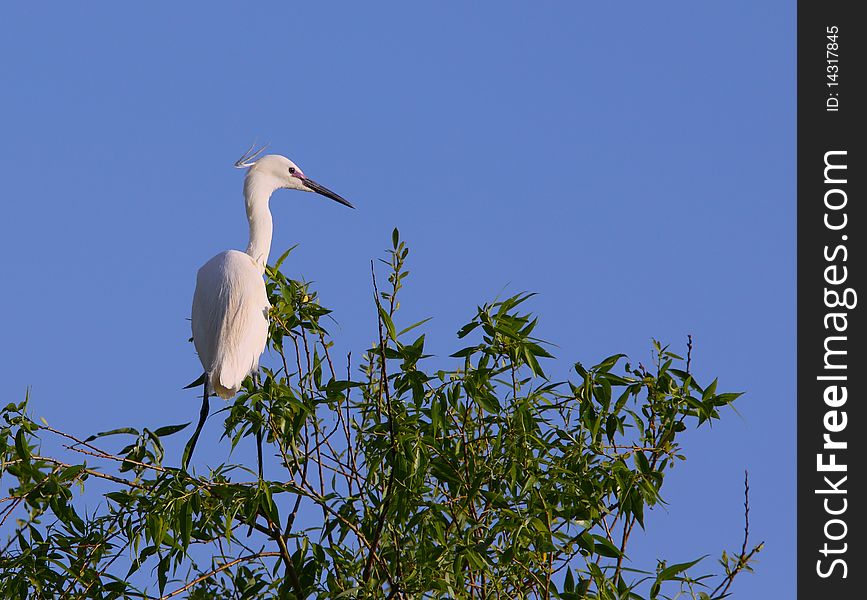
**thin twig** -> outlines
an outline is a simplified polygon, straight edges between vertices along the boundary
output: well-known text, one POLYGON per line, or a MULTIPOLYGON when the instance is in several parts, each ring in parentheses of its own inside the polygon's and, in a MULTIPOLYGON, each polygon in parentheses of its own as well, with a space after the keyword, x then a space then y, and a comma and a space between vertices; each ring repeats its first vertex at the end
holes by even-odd
POLYGON ((194 580, 166 595, 160 597, 160 600, 165 600, 175 596, 191 588, 197 584, 210 578, 216 574, 232 567, 239 563, 266 557, 280 556, 280 552, 260 552, 232 560, 202 575, 194 580))
POLYGON ((764 542, 759 543, 747 554, 747 548, 749 537, 749 491, 748 472, 745 470, 745 475, 744 484, 745 488, 744 495, 744 518, 745 522, 744 531, 744 537, 741 551, 737 558, 737 562, 735 566, 711 594, 711 598, 721 598, 725 597, 736 576, 747 567, 753 556, 763 548, 764 542))
MULTIPOLYGON (((385 350, 386 344, 383 332, 383 323, 381 313, 382 308, 379 299, 379 291, 377 286, 373 261, 371 261, 371 270, 374 289, 374 295, 377 314, 381 368, 380 379, 380 394, 384 393, 385 397, 393 464, 391 466, 383 497, 380 513, 371 544, 371 551, 369 555, 363 572, 362 579, 365 583, 369 580, 374 557, 374 551, 378 545, 391 499, 395 473, 395 463, 397 453, 396 442, 387 371, 385 350)), ((400 554, 399 547, 396 556, 398 561, 400 554)))
MULTIPOLYGON (((149 488, 146 487, 125 479, 106 474, 87 468, 83 468, 82 472, 92 476, 108 480, 130 487, 145 491, 149 491, 149 488)), ((34 455, 31 459, 44 461, 55 465, 62 468, 68 468, 74 466, 80 467, 82 465, 73 465, 48 457, 34 455)))
POLYGON ((119 456, 110 454, 103 451, 91 451, 64 444, 63 447, 72 451, 82 454, 114 461, 118 462, 131 464, 152 470, 161 473, 165 473, 166 469, 159 466, 145 463, 119 456))
POLYGON ((686 373, 689 374, 690 372, 691 359, 691 355, 693 347, 692 339, 692 335, 688 334, 688 338, 687 349, 688 347, 686 366, 686 373))

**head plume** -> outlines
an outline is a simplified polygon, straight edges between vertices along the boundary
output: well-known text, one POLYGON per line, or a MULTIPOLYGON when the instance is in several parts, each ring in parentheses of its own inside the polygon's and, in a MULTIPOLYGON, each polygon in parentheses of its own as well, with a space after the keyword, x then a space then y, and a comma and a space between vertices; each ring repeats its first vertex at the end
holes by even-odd
POLYGON ((234 163, 234 167, 239 169, 246 168, 253 166, 258 158, 265 150, 268 146, 268 144, 264 144, 256 150, 254 150, 256 145, 255 143, 234 163))

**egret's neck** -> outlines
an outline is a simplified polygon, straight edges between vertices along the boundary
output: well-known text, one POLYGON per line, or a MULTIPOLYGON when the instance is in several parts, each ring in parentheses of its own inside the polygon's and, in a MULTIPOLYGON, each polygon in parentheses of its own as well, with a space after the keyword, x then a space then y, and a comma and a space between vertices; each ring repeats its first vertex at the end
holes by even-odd
POLYGON ((263 274, 268 261, 273 231, 272 218, 269 207, 269 199, 276 187, 268 177, 259 177, 255 174, 251 174, 245 181, 244 191, 247 215, 249 224, 250 238, 246 253, 253 258, 263 274))

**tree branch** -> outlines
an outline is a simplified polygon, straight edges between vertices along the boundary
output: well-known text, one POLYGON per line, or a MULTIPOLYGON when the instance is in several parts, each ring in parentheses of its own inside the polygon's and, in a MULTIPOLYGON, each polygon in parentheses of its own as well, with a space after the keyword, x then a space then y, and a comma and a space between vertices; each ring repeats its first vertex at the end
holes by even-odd
POLYGON ((744 497, 745 495, 744 506, 745 510, 744 515, 745 522, 744 531, 744 536, 741 551, 737 558, 737 562, 735 566, 711 594, 711 598, 721 598, 725 597, 735 577, 743 570, 748 567, 749 562, 753 557, 757 553, 763 548, 764 542, 759 543, 747 554, 747 548, 749 537, 749 493, 748 472, 745 470, 744 487, 745 485, 744 497))
POLYGON ((265 557, 281 556, 279 552, 261 552, 241 557, 225 563, 217 568, 210 571, 191 581, 182 587, 175 590, 167 595, 161 596, 159 600, 166 600, 184 592, 197 584, 210 578, 218 573, 230 568, 240 563, 265 557))

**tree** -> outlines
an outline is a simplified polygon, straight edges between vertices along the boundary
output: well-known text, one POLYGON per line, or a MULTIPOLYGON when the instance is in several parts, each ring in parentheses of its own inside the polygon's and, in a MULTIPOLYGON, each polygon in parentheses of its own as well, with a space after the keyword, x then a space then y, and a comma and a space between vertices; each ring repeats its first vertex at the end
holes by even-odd
POLYGON ((266 271, 272 307, 270 345, 277 365, 250 379, 225 413, 224 432, 227 446, 261 432, 272 461, 263 480, 243 464, 220 464, 201 474, 166 465, 163 440, 190 425, 117 429, 82 438, 32 420, 25 401, 5 406, 0 437, 3 481, 10 489, 0 505, 0 525, 10 532, 0 555, 0 589, 4 597, 113 598, 121 597, 260 598, 563 598, 722 598, 762 546, 749 546, 749 507, 746 487, 744 539, 740 551, 721 557, 722 573, 695 575, 700 559, 639 569, 627 562, 629 538, 644 528, 646 511, 662 503, 665 476, 684 456, 679 440, 682 432, 713 422, 740 394, 718 392, 716 379, 704 388, 690 374, 691 340, 684 360, 656 341, 654 367, 630 364, 623 354, 611 356, 590 367, 574 364, 575 381, 559 383, 548 380, 541 364, 552 357, 546 343, 532 336, 537 320, 522 310, 531 293, 483 304, 457 335, 462 342, 450 368, 428 369, 423 322, 397 326, 398 294, 405 280, 408 250, 395 231, 388 257, 388 284, 382 292, 372 276, 379 340, 353 365, 351 355, 339 363, 324 323, 328 314, 309 285, 288 279, 279 269, 288 252, 266 271), (88 488, 104 500, 94 512, 81 515, 75 488, 88 488), (60 439, 64 450, 50 455, 40 450, 47 436, 60 439), (107 449, 119 436, 127 439, 118 450, 107 449))

